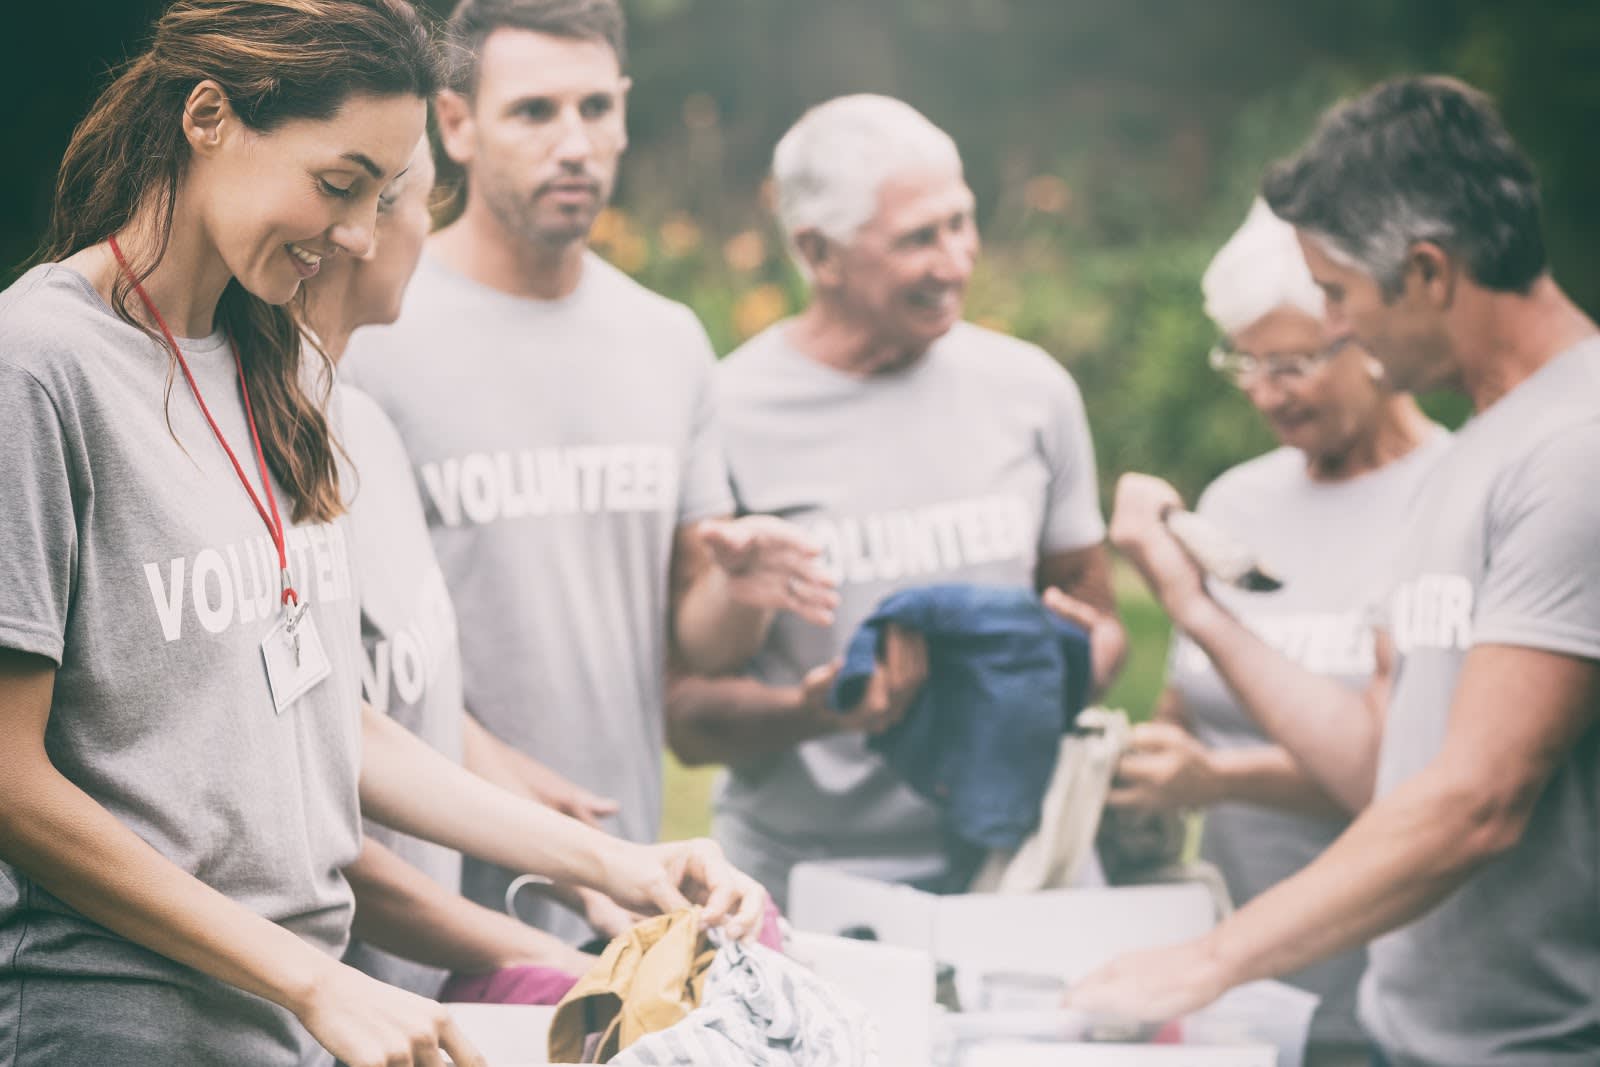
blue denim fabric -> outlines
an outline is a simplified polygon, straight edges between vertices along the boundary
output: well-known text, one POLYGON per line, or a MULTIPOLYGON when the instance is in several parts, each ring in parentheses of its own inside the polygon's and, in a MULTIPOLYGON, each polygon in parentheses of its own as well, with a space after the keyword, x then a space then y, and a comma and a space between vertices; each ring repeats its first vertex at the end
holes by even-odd
POLYGON ((1015 849, 1037 825, 1042 801, 1055 768, 1060 735, 1070 728, 1088 696, 1091 679, 1088 636, 1083 629, 1054 615, 1027 589, 951 584, 902 590, 885 598, 852 638, 830 697, 835 708, 856 707, 874 670, 885 626, 891 623, 922 633, 928 645, 929 677, 901 722, 869 743, 915 791, 943 807, 946 835, 953 843, 985 849, 1015 849))

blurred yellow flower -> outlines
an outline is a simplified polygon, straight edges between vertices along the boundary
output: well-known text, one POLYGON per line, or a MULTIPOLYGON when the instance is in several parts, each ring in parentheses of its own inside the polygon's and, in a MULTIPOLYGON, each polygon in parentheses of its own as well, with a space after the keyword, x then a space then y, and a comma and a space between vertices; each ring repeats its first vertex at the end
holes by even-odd
POLYGON ((668 257, 680 258, 694 252, 702 244, 702 233, 699 227, 688 215, 676 214, 664 221, 658 234, 662 249, 668 257))
POLYGON ((729 239, 723 246, 723 256, 728 265, 735 270, 748 273, 757 270, 765 263, 768 253, 766 241, 759 230, 751 229, 742 232, 729 239))
POLYGON ((629 228, 618 233, 609 244, 608 259, 619 269, 630 274, 638 272, 649 262, 649 250, 647 242, 635 231, 629 228))
POLYGON ((626 214, 620 209, 613 206, 608 206, 600 211, 591 227, 590 242, 593 246, 603 247, 611 245, 623 234, 631 228, 626 214))
POLYGON ((784 316, 788 309, 788 302, 784 291, 777 285, 768 283, 756 287, 743 294, 733 308, 733 324, 741 341, 754 335, 784 316))
POLYGON ((1033 177, 1024 186, 1024 201, 1030 210, 1050 214, 1061 214, 1069 208, 1072 198, 1072 192, 1066 181, 1057 176, 1045 174, 1033 177))

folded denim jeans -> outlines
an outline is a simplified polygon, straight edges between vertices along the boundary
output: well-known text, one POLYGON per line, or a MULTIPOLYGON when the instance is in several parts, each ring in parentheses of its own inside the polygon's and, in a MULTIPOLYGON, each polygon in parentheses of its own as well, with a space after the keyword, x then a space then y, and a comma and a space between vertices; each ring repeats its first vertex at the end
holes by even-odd
POLYGON ((955 848, 969 847, 979 859, 990 849, 1016 849, 1039 824, 1041 806, 1055 768, 1061 735, 1072 727, 1089 694, 1092 680, 1088 636, 1082 628, 1055 615, 1027 588, 947 584, 904 589, 884 599, 853 636, 829 698, 835 708, 848 709, 858 705, 875 668, 886 628, 892 624, 920 633, 927 643, 929 676, 901 722, 869 743, 913 790, 941 806, 947 838, 955 848))

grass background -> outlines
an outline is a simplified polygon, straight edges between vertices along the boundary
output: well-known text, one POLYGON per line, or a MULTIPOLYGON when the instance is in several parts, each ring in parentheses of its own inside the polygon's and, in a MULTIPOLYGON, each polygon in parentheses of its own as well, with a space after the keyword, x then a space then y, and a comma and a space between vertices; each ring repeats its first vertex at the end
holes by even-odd
MULTIPOLYGON (((1170 625, 1159 607, 1130 569, 1119 566, 1115 574, 1119 610, 1130 639, 1130 653, 1124 670, 1104 702, 1109 706, 1123 708, 1136 720, 1147 718, 1163 683, 1170 625)), ((685 768, 668 753, 664 786, 663 839, 672 840, 707 835, 710 827, 710 797, 718 769, 714 767, 685 768)))

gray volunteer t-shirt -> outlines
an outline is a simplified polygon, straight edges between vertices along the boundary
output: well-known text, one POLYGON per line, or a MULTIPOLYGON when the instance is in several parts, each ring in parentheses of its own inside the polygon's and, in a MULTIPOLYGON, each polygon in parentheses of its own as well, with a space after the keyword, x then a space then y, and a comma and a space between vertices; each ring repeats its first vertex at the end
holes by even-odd
MULTIPOLYGON (((180 375, 166 403, 170 358, 165 348, 114 316, 85 278, 68 268, 48 264, 32 269, 0 296, 0 644, 59 664, 45 744, 55 768, 174 864, 335 957, 345 945, 353 909, 340 869, 357 855, 360 655, 356 589, 345 521, 295 526, 288 532, 290 563, 330 659, 333 674, 279 714, 270 695, 260 645, 278 618, 279 565, 266 529, 180 375)), ((13 866, 0 864, 0 1066, 27 1067, 63 1064, 318 1064, 327 1058, 290 1013, 153 953, 80 916, 13 866)), ((255 483, 255 470, 231 346, 216 336, 181 343, 207 403, 255 483)), ((272 485, 286 520, 290 502, 272 485)))
MULTIPOLYGON (((1435 760, 1441 750, 1464 661, 1476 645, 1512 645, 1589 660, 1600 659, 1600 498, 1592 484, 1600 443, 1600 338, 1570 349, 1466 424, 1427 482, 1399 557, 1401 582, 1390 602, 1390 622, 1401 660, 1390 703, 1377 780, 1378 796, 1387 794, 1435 760)), ((1484 866, 1432 912, 1371 944, 1369 969, 1361 991, 1361 1020, 1397 1067, 1468 1064, 1561 1067, 1600 1064, 1600 728, 1591 725, 1549 781, 1517 846, 1484 866)))
MULTIPOLYGON (((407 454, 392 424, 369 396, 343 384, 335 392, 342 411, 342 440, 357 473, 349 490, 352 555, 363 593, 361 607, 362 637, 366 655, 362 673, 362 693, 370 704, 387 713, 453 762, 461 761, 463 740, 462 672, 454 609, 434 553, 407 454)), ((456 852, 367 821, 364 832, 453 893, 460 892, 461 856, 456 852)), ((444 971, 403 960, 359 941, 351 943, 345 960, 378 979, 436 999, 447 975, 444 971)))
MULTIPOLYGON (((662 707, 672 542, 678 525, 733 510, 712 415, 713 352, 689 309, 649 292, 591 253, 578 288, 564 300, 540 301, 511 296, 470 281, 425 254, 397 325, 358 333, 342 366, 347 379, 369 393, 392 419, 411 457, 438 557, 458 613, 468 709, 495 734, 577 782, 622 803, 615 830, 632 841, 655 840, 661 811, 662 707)), ((468 859, 463 870, 467 896, 499 909, 512 874, 468 859)), ((522 913, 569 939, 585 936, 587 928, 559 909, 525 908, 522 913)))
MULTIPOLYGON (((1361 690, 1374 670, 1374 634, 1368 609, 1391 579, 1395 553, 1418 489, 1448 446, 1450 435, 1441 430, 1409 453, 1377 470, 1337 484, 1311 480, 1303 451, 1282 447, 1227 471, 1205 491, 1196 510, 1255 548, 1286 584, 1272 594, 1250 593, 1213 581, 1210 593, 1264 641, 1305 668, 1361 690)), ((1201 855, 1220 869, 1235 903, 1241 905, 1306 866, 1341 833, 1348 819, 1313 816, 1249 804, 1220 804, 1206 811, 1201 855)), ((1249 749, 1270 743, 1198 646, 1180 634, 1173 641, 1167 677, 1197 738, 1211 749, 1249 749)), ((1290 981, 1322 997, 1312 1029, 1313 1040, 1355 1043, 1365 1039, 1355 1017, 1356 988, 1366 959, 1359 949, 1289 976, 1290 981)))
MULTIPOLYGON (((807 357, 788 344, 785 322, 748 341, 719 367, 719 403, 733 481, 742 509, 793 519, 817 539, 839 584, 842 601, 832 628, 822 629, 781 614, 751 669, 769 685, 790 686, 838 654, 883 596, 900 589, 948 581, 1032 588, 1040 556, 1092 545, 1103 539, 1091 442, 1079 392, 1066 371, 1038 348, 967 323, 958 324, 913 365, 867 378, 851 377, 807 357)), ((801 860, 831 859, 884 878, 909 879, 938 873, 944 865, 936 811, 901 782, 857 733, 811 741, 781 755, 731 770, 718 796, 715 832, 733 860, 784 901, 790 867, 801 860)))

